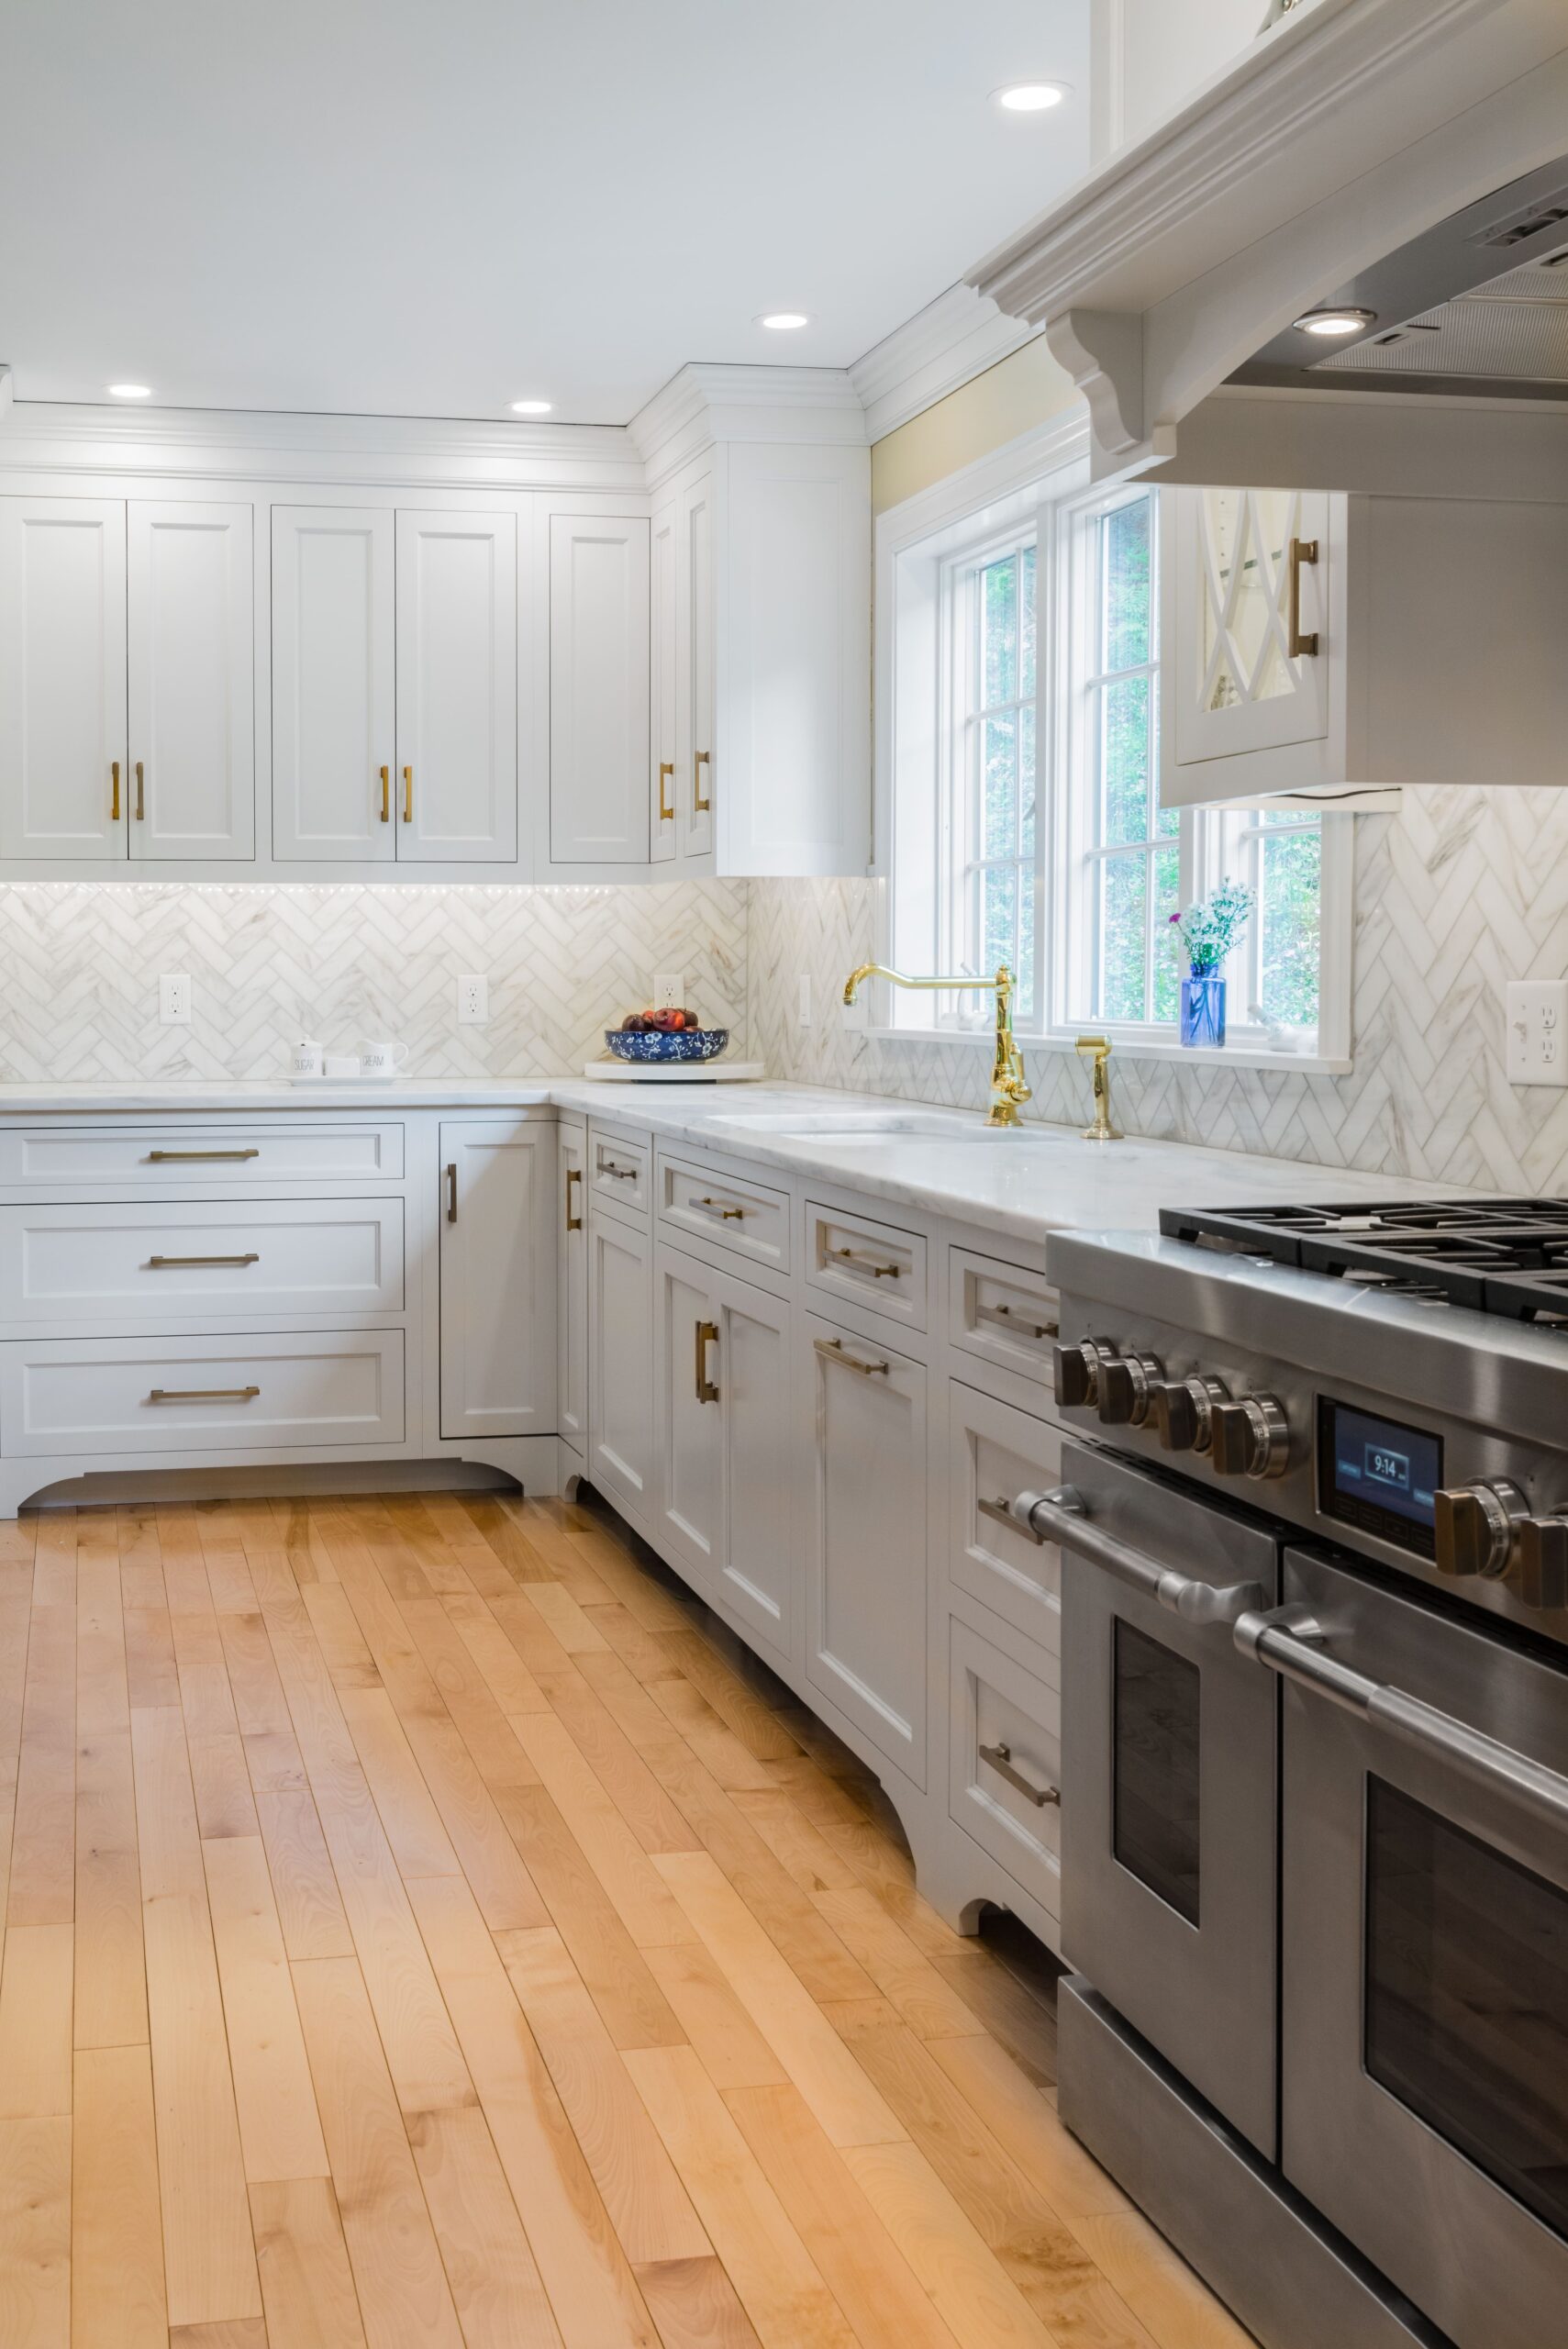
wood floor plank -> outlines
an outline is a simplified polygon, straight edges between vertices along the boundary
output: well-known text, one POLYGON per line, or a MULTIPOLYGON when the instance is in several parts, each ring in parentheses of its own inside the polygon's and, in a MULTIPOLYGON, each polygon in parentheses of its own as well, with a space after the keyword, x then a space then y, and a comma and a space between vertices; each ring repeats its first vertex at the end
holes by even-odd
POLYGON ((639 1949, 692 1939, 691 1929, 678 1902, 673 1898, 652 1861, 637 1842, 608 1793, 585 1763, 564 1723, 554 1716, 523 1715, 513 1724, 545 1787, 639 1949))
POLYGON ((328 2176, 328 2161, 263 1846, 260 1835, 204 1842, 203 1851, 247 2180, 250 2184, 328 2176))
POLYGON ((73 2349, 166 2349, 168 2335, 150 2055, 146 2044, 79 2049, 75 2058, 72 2133, 71 2336, 73 2349))
POLYGON ((817 1906, 912 2030, 923 2039, 984 2035, 984 2027, 972 2007, 957 1995, 942 1974, 917 1949, 867 1887, 858 1885, 851 1887, 826 1889, 817 1897, 817 1906))
POLYGON ((367 2349, 334 2188, 326 2176, 251 2184, 251 2212, 269 2342, 294 2349, 367 2349))
POLYGON ((71 1602, 32 1606, 28 1636, 6 1920, 10 1925, 71 1922, 74 1899, 75 1709, 75 1653, 74 1555, 72 1552, 71 1602))
POLYGON ((401 1871, 406 1876, 460 1873, 459 1863, 436 1805, 388 1695, 378 1680, 375 1686, 339 1685, 339 1695, 361 1763, 401 1871))
POLYGON ((285 1948, 291 1960, 351 1955, 354 1945, 312 1794, 307 1791, 258 1790, 256 1797, 259 1825, 267 1855, 285 1948))
POLYGON ((1060 2339, 1043 2323, 914 2143, 906 2143, 851 2147, 842 2154, 865 2195, 962 2349, 1062 2349, 1060 2339))
POLYGON ((550 1709, 563 1721, 585 1762, 611 1797, 639 1842, 647 1853, 700 1849, 700 1838, 592 1686, 573 1667, 545 1675, 543 1688, 550 1709))
POLYGON ((70 1923, 10 1927, 6 1931, 0 1977, 0 2118, 39 2118, 71 2114, 74 1927, 70 1923))
POLYGON ((78 1602, 74 1887, 75 1947, 74 2040, 78 2047, 108 2047, 147 2040, 139 1874, 130 1748, 129 1695, 118 1520, 107 1523, 111 1554, 79 1559, 78 1602))
POLYGON ((776 2085, 788 2079, 782 2064, 734 1993, 721 1968, 706 1946, 692 1942, 647 1952, 649 1966, 689 2040, 702 2057, 705 2069, 720 2089, 776 2085))
POLYGON ((1125 2194, 1066 2130, 1031 2080, 995 2040, 985 2035, 934 2042, 929 2052, 977 2116, 1065 2221, 1076 2229, 1080 2221, 1122 2213, 1131 2207, 1125 2194))
POLYGON ((734 1798, 736 1808, 748 1819, 803 1890, 812 1898, 824 1891, 854 1888, 862 1882, 848 1862, 827 1840, 784 1791, 777 1789, 738 1793, 734 1798))
POLYGON ((443 1602, 501 1709, 506 1714, 550 1711, 551 1706, 519 1653, 485 1602, 474 1597, 449 1598, 443 1602))
POLYGON ((634 2271, 664 2349, 759 2349, 758 2338, 720 2259, 712 2255, 703 2259, 646 2264, 634 2271))
POLYGON ((71 2274, 72 2120, 66 2117, 0 2120, 0 2338, 8 2349, 69 2349, 71 2334, 71 2274))
POLYGON ((472 2107, 406 2117, 408 2134, 446 2268, 467 2349, 559 2349, 561 2335, 483 2111, 472 2107))

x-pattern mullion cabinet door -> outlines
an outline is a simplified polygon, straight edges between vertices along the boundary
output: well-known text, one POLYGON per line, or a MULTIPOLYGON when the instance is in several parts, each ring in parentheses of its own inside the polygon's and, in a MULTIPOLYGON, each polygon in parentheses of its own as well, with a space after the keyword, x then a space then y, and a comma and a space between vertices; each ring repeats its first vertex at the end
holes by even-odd
POLYGON ((273 855, 280 862, 391 863, 396 855, 395 566, 395 516, 390 508, 274 507, 272 514, 273 855))
POLYGON ((1331 540, 1330 501, 1327 494, 1277 489, 1183 487, 1173 495, 1173 640, 1161 690, 1173 696, 1176 759, 1181 765, 1319 741, 1329 730, 1329 670, 1327 642, 1329 571, 1341 551, 1331 540))
POLYGON ((396 517, 396 698, 395 853, 399 863, 515 864, 517 852, 517 521, 514 515, 400 510, 396 517))
POLYGON ((255 785, 252 512, 250 506, 132 500, 128 508, 128 841, 132 860, 238 861, 253 857, 255 785))
POLYGON ((127 724, 127 525, 124 501, 0 495, 0 854, 6 858, 103 862, 126 856, 128 785, 127 724))

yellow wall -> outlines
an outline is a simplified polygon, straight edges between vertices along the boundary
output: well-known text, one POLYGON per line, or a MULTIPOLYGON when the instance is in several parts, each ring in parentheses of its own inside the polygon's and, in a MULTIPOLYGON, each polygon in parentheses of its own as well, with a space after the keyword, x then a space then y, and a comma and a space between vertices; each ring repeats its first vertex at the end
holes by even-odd
POLYGON ((871 454, 873 513, 882 512, 1017 438, 1061 411, 1078 396, 1069 375, 1052 358, 1041 334, 1001 362, 915 417, 873 445, 871 454))

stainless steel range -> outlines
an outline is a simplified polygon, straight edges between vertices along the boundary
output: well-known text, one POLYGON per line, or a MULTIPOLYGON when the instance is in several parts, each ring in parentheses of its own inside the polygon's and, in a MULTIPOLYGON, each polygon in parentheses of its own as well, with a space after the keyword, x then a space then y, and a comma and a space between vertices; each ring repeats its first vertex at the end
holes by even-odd
POLYGON ((1064 1446, 1062 1486, 1017 1499, 1014 1512, 1064 1551, 1062 1872, 1062 2114, 1271 2349, 1540 2349, 1568 2339, 1568 1202, 1166 1213, 1161 1235, 1056 1236, 1047 1261, 1062 1297, 1056 1391, 1064 1419, 1093 1438, 1064 1446))

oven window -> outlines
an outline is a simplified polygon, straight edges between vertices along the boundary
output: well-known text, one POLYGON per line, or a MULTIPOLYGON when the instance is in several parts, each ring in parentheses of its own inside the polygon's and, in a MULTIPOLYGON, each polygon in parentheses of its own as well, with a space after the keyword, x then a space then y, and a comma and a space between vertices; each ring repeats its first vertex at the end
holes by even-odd
POLYGON ((1199 1671, 1195 1665, 1118 1616, 1114 1621, 1113 1703, 1113 1847, 1115 1858, 1195 1927, 1199 1923, 1199 1671))
POLYGON ((1370 1777, 1368 1808, 1365 2064, 1368 2074, 1547 2224, 1568 2235, 1568 1893, 1376 1777, 1370 1777))

